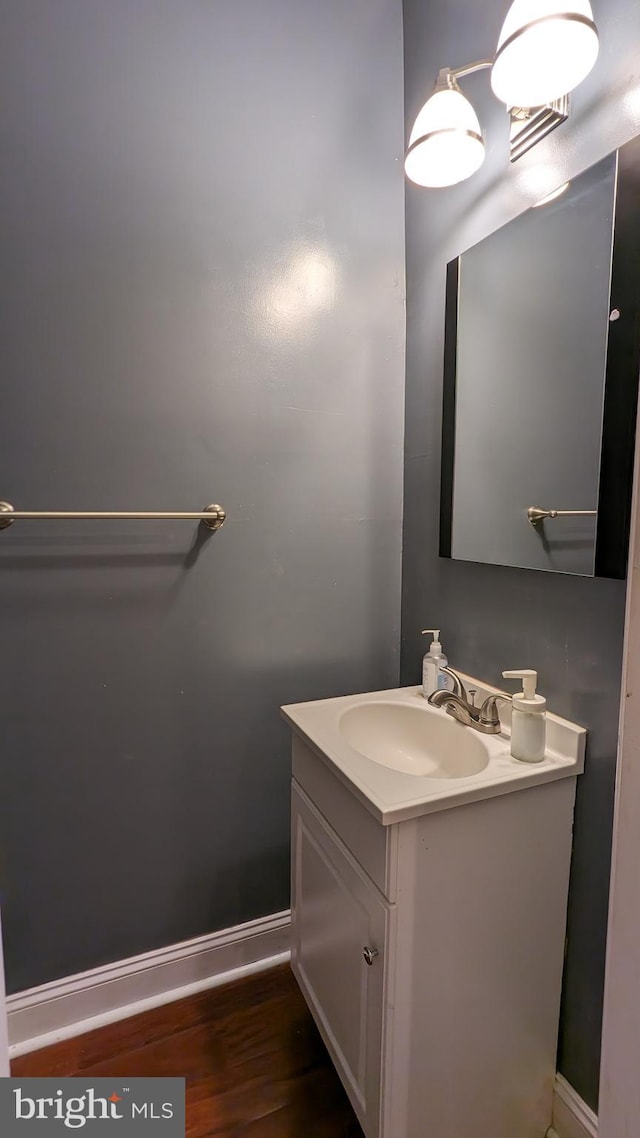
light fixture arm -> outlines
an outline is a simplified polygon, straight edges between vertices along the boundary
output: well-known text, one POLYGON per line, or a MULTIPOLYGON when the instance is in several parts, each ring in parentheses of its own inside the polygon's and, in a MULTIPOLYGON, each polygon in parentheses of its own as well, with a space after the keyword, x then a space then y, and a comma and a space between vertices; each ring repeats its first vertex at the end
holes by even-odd
POLYGON ((443 90, 450 89, 459 90, 458 84, 457 80, 479 71, 490 69, 493 65, 493 60, 482 60, 457 68, 453 68, 447 67, 440 69, 436 81, 435 90, 443 90))
POLYGON ((482 60, 454 69, 449 69, 451 74, 456 80, 476 72, 492 68, 494 60, 490 59, 488 60, 482 60))

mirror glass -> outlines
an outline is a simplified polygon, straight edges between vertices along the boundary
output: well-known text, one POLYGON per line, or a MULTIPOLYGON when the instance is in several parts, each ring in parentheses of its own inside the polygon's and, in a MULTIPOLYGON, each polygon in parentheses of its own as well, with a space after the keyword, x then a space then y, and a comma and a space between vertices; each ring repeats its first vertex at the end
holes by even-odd
MULTIPOLYGON (((599 514, 603 506, 603 459, 605 411, 610 368, 609 332, 622 317, 636 321, 627 304, 623 314, 613 307, 612 272, 618 179, 618 154, 612 154, 562 188, 562 192, 526 212, 461 255, 448 268, 445 364, 441 554, 458 559, 594 576, 606 559, 598 556, 599 514), (530 508, 559 512, 557 516, 530 521, 530 508)), ((614 445, 629 446, 626 437, 614 445)))

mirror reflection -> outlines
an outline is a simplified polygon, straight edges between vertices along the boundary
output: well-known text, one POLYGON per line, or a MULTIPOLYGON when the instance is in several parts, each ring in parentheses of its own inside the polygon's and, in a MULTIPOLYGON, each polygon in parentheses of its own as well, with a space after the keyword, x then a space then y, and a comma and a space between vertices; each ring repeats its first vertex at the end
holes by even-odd
MULTIPOLYGON (((622 280, 623 254, 613 256, 617 219, 618 155, 613 154, 457 258, 448 268, 446 325, 441 554, 457 559, 580 574, 624 575, 624 564, 613 566, 601 544, 609 539, 599 519, 613 492, 617 493, 622 528, 626 524, 625 486, 630 474, 629 392, 617 408, 612 406, 618 361, 610 350, 610 331, 621 321, 635 326, 635 310, 618 295, 619 311, 612 295, 618 258, 618 277, 622 280), (611 422, 622 414, 627 416, 624 437, 612 438, 611 422), (624 450, 613 463, 622 463, 611 482, 611 451, 624 450)), ((616 557, 622 542, 618 533, 614 539, 616 557)), ((637 388, 637 365, 631 387, 637 388)))

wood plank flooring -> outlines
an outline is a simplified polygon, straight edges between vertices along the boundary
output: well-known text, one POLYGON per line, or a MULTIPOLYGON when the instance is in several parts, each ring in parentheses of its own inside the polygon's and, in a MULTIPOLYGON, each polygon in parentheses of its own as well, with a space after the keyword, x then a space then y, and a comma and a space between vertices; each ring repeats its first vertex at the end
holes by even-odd
POLYGON ((362 1138, 362 1132, 287 964, 278 968, 167 1005, 15 1059, 12 1064, 13 1076, 185 1076, 187 1081, 187 1138, 362 1138))

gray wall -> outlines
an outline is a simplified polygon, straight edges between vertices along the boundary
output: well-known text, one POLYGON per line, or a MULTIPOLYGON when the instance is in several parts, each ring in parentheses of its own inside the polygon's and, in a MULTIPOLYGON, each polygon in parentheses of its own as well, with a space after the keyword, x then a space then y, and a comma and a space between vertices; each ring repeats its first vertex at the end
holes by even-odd
POLYGON ((224 530, 195 548, 193 523, 22 523, 0 537, 0 677, 2 692, 0 831, 3 920, 9 987, 12 991, 279 910, 288 906, 288 739, 277 709, 284 702, 394 684, 398 676, 404 315, 402 60, 400 0, 226 0, 24 0, 0 4, 1 257, 4 284, 0 330, 0 495, 21 509, 198 509, 220 500, 230 514, 224 530))
MULTIPOLYGON (((594 12, 602 33, 600 59, 593 73, 574 95, 572 120, 511 169, 507 163, 508 121, 482 73, 463 81, 488 133, 488 154, 484 168, 471 180, 447 191, 426 191, 408 185, 406 199, 407 295, 407 383, 402 682, 419 681, 423 626, 441 626, 444 647, 452 665, 495 683, 504 667, 531 666, 540 671, 540 688, 556 711, 584 724, 590 731, 587 772, 579 782, 559 1063, 561 1071, 592 1106, 597 1100, 604 953, 624 601, 623 583, 442 560, 438 556, 438 528, 445 263, 521 211, 530 201, 595 162, 640 130, 639 54, 640 50, 640 6, 636 0, 594 0, 594 12)), ((507 0, 489 0, 481 5, 468 0, 404 0, 406 134, 442 65, 456 66, 493 54, 507 0)))

